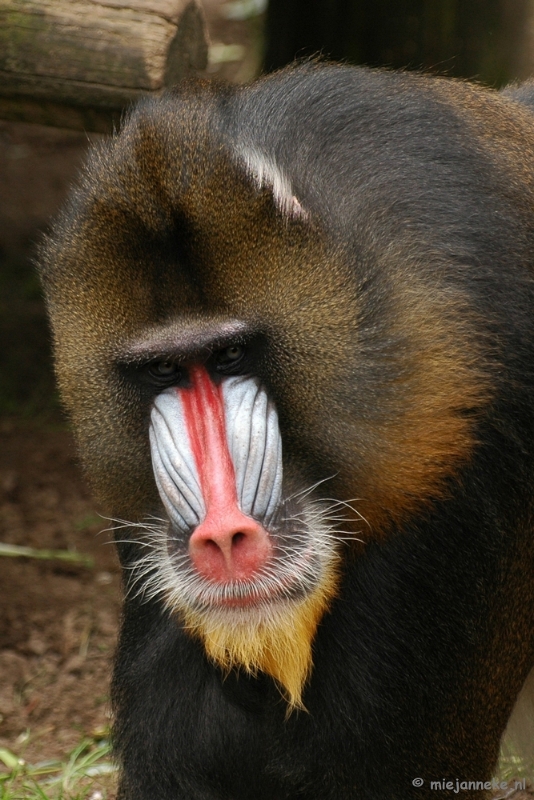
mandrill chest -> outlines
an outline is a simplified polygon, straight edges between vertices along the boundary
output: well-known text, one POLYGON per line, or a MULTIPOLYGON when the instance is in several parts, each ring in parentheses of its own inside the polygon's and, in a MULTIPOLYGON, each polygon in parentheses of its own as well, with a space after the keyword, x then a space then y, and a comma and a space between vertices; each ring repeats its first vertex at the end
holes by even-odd
POLYGON ((261 670, 274 677, 291 707, 301 705, 301 693, 311 668, 311 646, 317 625, 335 588, 335 548, 329 547, 328 534, 319 525, 315 508, 304 497, 284 495, 281 438, 276 407, 257 378, 243 375, 221 377, 211 374, 205 365, 195 364, 183 369, 180 382, 160 393, 154 401, 150 422, 150 443, 155 480, 167 518, 154 532, 149 551, 134 567, 145 594, 160 596, 190 634, 201 640, 209 659, 227 671, 237 667, 254 676, 261 670))

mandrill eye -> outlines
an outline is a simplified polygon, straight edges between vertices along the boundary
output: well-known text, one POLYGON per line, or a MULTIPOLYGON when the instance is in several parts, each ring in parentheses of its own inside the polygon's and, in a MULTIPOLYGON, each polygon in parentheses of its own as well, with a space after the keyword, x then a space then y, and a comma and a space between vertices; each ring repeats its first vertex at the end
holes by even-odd
POLYGON ((161 384, 165 384, 174 382, 181 377, 181 369, 175 362, 168 360, 152 363, 148 369, 149 375, 156 381, 161 384))
POLYGON ((216 360, 217 368, 223 370, 238 364, 242 360, 245 351, 243 346, 236 345, 232 345, 218 352, 216 356, 216 360))

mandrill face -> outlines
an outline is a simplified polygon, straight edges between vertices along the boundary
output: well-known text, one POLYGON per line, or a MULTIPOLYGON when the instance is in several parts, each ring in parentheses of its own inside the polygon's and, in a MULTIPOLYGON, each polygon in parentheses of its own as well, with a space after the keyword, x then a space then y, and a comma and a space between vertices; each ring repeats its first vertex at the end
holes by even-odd
POLYGON ((136 564, 137 577, 147 595, 164 595, 168 607, 181 612, 188 628, 199 633, 210 656, 227 669, 238 664, 253 672, 261 670, 273 675, 285 689, 290 704, 299 704, 301 689, 311 665, 310 642, 334 586, 335 551, 323 513, 301 493, 290 498, 283 493, 282 441, 275 406, 256 377, 223 375, 227 365, 235 370, 244 356, 244 347, 232 346, 222 351, 206 365, 193 363, 181 368, 171 362, 159 362, 152 369, 177 383, 157 396, 150 417, 150 444, 155 479, 169 522, 154 528, 151 552, 136 564))

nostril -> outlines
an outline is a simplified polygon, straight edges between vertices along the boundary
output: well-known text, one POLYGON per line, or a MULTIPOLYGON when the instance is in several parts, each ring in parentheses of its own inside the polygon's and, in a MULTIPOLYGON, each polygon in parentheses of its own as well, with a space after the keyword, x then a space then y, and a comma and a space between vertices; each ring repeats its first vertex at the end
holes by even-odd
MULTIPOLYGON (((199 546, 213 551, 225 549, 225 543, 223 539, 218 541, 213 538, 203 538, 199 543, 199 546)), ((249 538, 247 534, 243 532, 237 532, 230 537, 229 542, 231 548, 237 547, 248 538, 249 538)))
POLYGON ((259 572, 270 556, 272 547, 268 532, 255 520, 245 515, 237 507, 224 515, 212 512, 207 514, 205 518, 191 535, 189 543, 189 553, 196 569, 207 578, 221 582, 238 579, 248 579, 259 572))

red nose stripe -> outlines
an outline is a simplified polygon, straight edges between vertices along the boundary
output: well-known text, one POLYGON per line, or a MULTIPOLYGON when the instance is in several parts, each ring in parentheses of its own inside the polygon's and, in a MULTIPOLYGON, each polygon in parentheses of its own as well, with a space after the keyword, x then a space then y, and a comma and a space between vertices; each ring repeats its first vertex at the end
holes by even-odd
POLYGON ((207 515, 190 537, 189 550, 191 558, 198 571, 210 580, 223 583, 231 580, 251 578, 262 566, 270 555, 271 546, 268 534, 255 520, 244 514, 239 507, 235 479, 235 473, 227 442, 222 388, 214 384, 206 370, 200 366, 193 366, 190 370, 191 388, 177 390, 182 401, 189 438, 198 473, 207 515))
POLYGON ((213 503, 237 503, 234 468, 228 448, 225 428, 224 407, 221 387, 214 384, 205 368, 198 366, 192 366, 189 372, 192 389, 178 389, 182 402, 189 436, 204 499, 208 508, 213 503))

